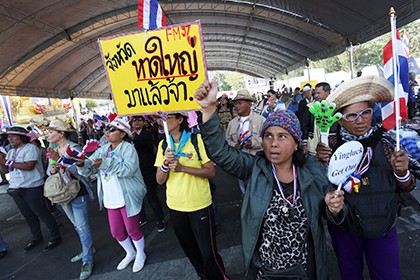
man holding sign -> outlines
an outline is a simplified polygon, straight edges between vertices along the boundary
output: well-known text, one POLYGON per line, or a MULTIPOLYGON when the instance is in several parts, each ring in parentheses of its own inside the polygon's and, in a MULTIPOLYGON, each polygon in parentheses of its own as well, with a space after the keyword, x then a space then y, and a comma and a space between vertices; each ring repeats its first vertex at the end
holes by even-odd
POLYGON ((325 198, 328 209, 327 213, 330 217, 329 230, 340 269, 341 279, 363 279, 364 254, 369 270, 371 279, 400 279, 400 273, 398 249, 398 239, 395 225, 397 217, 397 191, 411 191, 415 186, 415 180, 408 169, 409 163, 408 157, 401 151, 394 151, 394 147, 384 144, 381 140, 384 129, 379 125, 372 127, 373 103, 393 100, 393 85, 383 78, 374 76, 364 76, 344 83, 326 99, 336 104, 336 110, 342 114, 337 135, 329 137, 329 147, 322 143, 318 144, 317 155, 320 161, 326 163, 337 166, 334 162, 353 157, 359 158, 340 168, 330 168, 330 179, 333 183, 342 185, 344 190, 338 190, 334 193, 328 193, 325 198), (355 146, 340 150, 340 146, 352 142, 360 142, 362 150, 355 146), (346 169, 355 169, 351 174, 346 174, 346 169), (340 181, 340 175, 346 177, 340 181))

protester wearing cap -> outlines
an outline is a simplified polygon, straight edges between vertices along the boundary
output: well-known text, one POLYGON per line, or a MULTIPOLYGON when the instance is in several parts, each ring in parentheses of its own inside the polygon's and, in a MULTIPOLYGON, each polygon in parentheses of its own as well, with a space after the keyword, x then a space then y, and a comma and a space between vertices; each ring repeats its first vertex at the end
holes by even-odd
POLYGON ((6 132, 11 147, 6 156, 0 153, 0 168, 2 172, 9 172, 10 176, 9 187, 8 192, 12 197, 27 223, 32 234, 32 239, 23 250, 28 251, 42 243, 43 239, 39 220, 43 221, 49 230, 50 238, 44 250, 47 251, 57 246, 61 241, 61 235, 55 220, 47 210, 43 201, 43 189, 45 172, 43 168, 39 149, 34 145, 28 144, 30 139, 27 135, 27 129, 15 126, 7 129, 6 132))
POLYGON ((190 134, 188 123, 188 114, 184 112, 175 112, 169 114, 166 119, 170 143, 166 143, 166 148, 163 147, 166 139, 159 142, 155 164, 157 168, 156 175, 157 183, 162 184, 166 183, 166 189, 167 205, 169 209, 170 218, 176 236, 181 247, 193 266, 200 279, 219 280, 229 279, 225 274, 225 270, 222 258, 218 253, 217 244, 215 237, 216 233, 214 225, 214 214, 209 180, 215 176, 215 165, 208 157, 200 134, 190 134), (196 147, 192 141, 192 137, 196 138, 196 147), (195 147, 199 150, 200 158, 195 147))
MULTIPOLYGON (((140 167, 147 189, 146 197, 148 202, 149 203, 156 218, 156 223, 158 232, 163 232, 166 227, 161 203, 157 193, 158 189, 158 185, 156 181, 156 169, 154 165, 156 154, 156 147, 153 141, 153 135, 145 126, 146 121, 145 121, 143 116, 132 116, 130 120, 132 131, 132 137, 135 148, 139 156, 140 167)), ((147 218, 145 208, 143 206, 140 215, 141 226, 147 223, 147 218)))
POLYGON ((131 144, 131 131, 129 123, 120 117, 116 117, 108 126, 105 133, 108 144, 103 145, 83 162, 77 164, 79 173, 84 176, 88 177, 94 174, 98 174, 97 185, 98 200, 100 204, 100 209, 104 206, 107 210, 111 233, 126 252, 126 257, 117 265, 117 270, 123 270, 134 261, 132 271, 137 272, 141 270, 145 264, 146 256, 144 252, 144 235, 139 226, 140 214, 143 204, 143 199, 146 194, 146 187, 139 166, 139 157, 133 144, 131 144))
MULTIPOLYGON (((239 90, 233 102, 238 115, 229 122, 226 132, 225 137, 228 144, 245 153, 248 153, 253 155, 262 150, 262 140, 260 134, 265 117, 262 116, 252 111, 251 108, 252 102, 256 101, 247 90, 239 90)), ((239 185, 242 195, 245 191, 243 181, 239 180, 239 185)))
MULTIPOLYGON (((319 127, 315 126, 315 121, 313 116, 310 112, 308 116, 310 121, 312 121, 312 125, 306 128, 309 131, 308 136, 311 135, 313 136, 307 138, 307 145, 304 147, 307 151, 307 156, 308 160, 316 160, 316 148, 318 144, 321 140, 321 133, 319 127)), ((329 96, 331 92, 331 88, 329 84, 325 82, 321 82, 315 85, 314 96, 314 103, 316 101, 320 102, 324 100, 329 96)), ((337 128, 337 123, 334 123, 330 129, 329 128, 329 133, 335 133, 337 128)), ((308 107, 312 106, 313 102, 307 104, 308 107)))
POLYGON ((314 130, 314 119, 313 115, 309 111, 309 106, 314 100, 312 92, 310 85, 305 85, 302 90, 303 99, 299 102, 298 107, 296 114, 300 121, 303 135, 302 137, 303 139, 302 143, 304 150, 305 155, 307 155, 308 151, 307 145, 309 140, 312 139, 314 130))
POLYGON ((226 144, 222 139, 223 132, 218 124, 219 120, 214 107, 216 101, 217 87, 214 79, 211 84, 207 81, 199 87, 195 94, 195 98, 202 108, 202 119, 200 123, 200 128, 207 151, 216 164, 225 171, 245 182, 246 191, 243 198, 241 214, 242 238, 242 248, 246 270, 253 279, 286 279, 287 275, 294 275, 296 279, 327 279, 327 273, 326 238, 323 225, 322 216, 324 209, 324 196, 331 187, 325 175, 324 167, 316 162, 307 162, 300 145, 302 137, 299 121, 291 111, 285 110, 270 114, 261 127, 262 143, 263 152, 256 155, 242 153, 226 144))
POLYGON ((358 177, 361 182, 358 192, 354 191, 350 192, 341 190, 326 195, 327 213, 330 219, 328 227, 339 264, 341 279, 363 279, 363 268, 365 260, 372 279, 400 279, 400 267, 398 241, 396 226, 398 197, 397 192, 412 190, 416 186, 415 181, 408 168, 409 162, 408 157, 401 151, 396 152, 394 147, 381 141, 384 130, 380 125, 371 126, 374 103, 393 100, 393 86, 384 78, 373 76, 363 76, 356 79, 343 83, 326 100, 336 103, 336 110, 342 113, 343 117, 339 122, 340 126, 337 135, 329 136, 329 147, 321 142, 316 149, 320 161, 326 163, 337 148, 348 141, 358 141, 363 145, 366 161, 363 162, 364 170, 358 177))
POLYGON ((91 229, 89 222, 88 201, 94 199, 93 188, 91 181, 86 177, 80 175, 75 165, 64 164, 63 160, 66 154, 67 149, 70 148, 79 152, 83 149, 69 139, 75 130, 70 123, 60 119, 53 119, 48 128, 48 135, 47 139, 49 143, 57 146, 55 149, 50 147, 47 149, 50 159, 46 174, 51 175, 60 172, 63 174, 68 174, 75 179, 80 179, 80 190, 76 197, 68 203, 60 205, 73 225, 79 237, 81 248, 81 252, 76 254, 70 261, 75 262, 82 261, 81 269, 79 279, 82 280, 89 278, 92 273, 94 260, 93 259, 93 239, 91 229))

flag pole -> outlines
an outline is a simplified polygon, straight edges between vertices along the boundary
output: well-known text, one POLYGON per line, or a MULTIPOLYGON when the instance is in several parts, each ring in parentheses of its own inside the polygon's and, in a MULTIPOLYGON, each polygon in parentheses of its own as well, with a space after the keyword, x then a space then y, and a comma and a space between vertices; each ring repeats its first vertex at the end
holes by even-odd
POLYGON ((169 148, 171 148, 170 143, 171 143, 170 136, 166 120, 165 118, 163 121, 162 119, 165 135, 166 141, 169 148))
POLYGON ((396 26, 396 19, 395 10, 392 6, 389 13, 391 28, 392 53, 393 78, 394 80, 394 95, 396 126, 395 128, 396 132, 396 151, 400 151, 400 136, 399 132, 401 116, 400 118, 400 98, 398 90, 398 85, 399 69, 397 69, 398 55, 397 49, 396 26))

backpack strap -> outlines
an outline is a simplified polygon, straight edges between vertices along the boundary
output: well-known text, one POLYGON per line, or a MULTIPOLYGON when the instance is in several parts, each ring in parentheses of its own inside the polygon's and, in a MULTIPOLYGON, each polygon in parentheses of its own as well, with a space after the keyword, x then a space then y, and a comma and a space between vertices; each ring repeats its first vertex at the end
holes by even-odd
POLYGON ((198 144, 197 135, 196 133, 192 133, 191 136, 191 141, 197 154, 199 162, 200 161, 202 160, 199 149, 198 144))
MULTIPOLYGON (((201 161, 202 159, 200 153, 198 144, 197 135, 196 133, 192 133, 190 138, 198 157, 198 160, 201 161)), ((165 138, 164 140, 163 138, 162 146, 163 154, 164 154, 166 149, 168 145, 165 138)))
POLYGON ((164 138, 162 144, 162 150, 163 156, 165 153, 165 151, 168 145, 166 139, 167 138, 164 138))

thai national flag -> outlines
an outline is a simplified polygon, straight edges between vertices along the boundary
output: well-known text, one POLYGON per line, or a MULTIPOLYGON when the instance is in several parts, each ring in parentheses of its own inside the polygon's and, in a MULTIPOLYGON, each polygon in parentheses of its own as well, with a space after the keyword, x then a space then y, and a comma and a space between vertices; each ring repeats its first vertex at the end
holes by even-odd
POLYGON ((44 133, 36 126, 35 125, 32 129, 33 131, 39 135, 42 135, 44 133))
MULTIPOLYGON (((397 92, 399 97, 400 105, 400 111, 401 121, 408 117, 407 108, 407 103, 409 87, 409 73, 408 60, 403 44, 397 31, 396 49, 395 54, 398 58, 396 62, 397 64, 397 73, 393 73, 393 59, 392 40, 385 46, 383 51, 384 73, 385 78, 388 79, 394 86, 394 74, 397 75, 397 92)), ((382 103, 382 112, 383 124, 384 128, 388 130, 396 126, 395 101, 382 103)))
POLYGON ((403 43, 404 49, 406 53, 407 58, 408 57, 410 56, 409 47, 409 34, 406 32, 404 32, 403 37, 403 43))
MULTIPOLYGON (((1 104, 3 108, 4 116, 6 118, 7 124, 7 126, 13 126, 13 121, 12 108, 10 98, 9 96, 0 96, 1 104)), ((4 124, 5 125, 6 127, 6 124, 4 124)))
POLYGON ((164 13, 159 4, 157 0, 138 0, 138 27, 148 30, 152 30, 160 28, 166 25, 166 19, 164 13))
POLYGON ((70 166, 81 160, 83 160, 86 158, 85 157, 81 150, 80 152, 74 145, 73 147, 69 145, 68 145, 66 149, 66 151, 63 157, 60 158, 57 162, 60 166, 65 168, 70 166))

